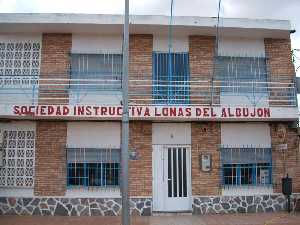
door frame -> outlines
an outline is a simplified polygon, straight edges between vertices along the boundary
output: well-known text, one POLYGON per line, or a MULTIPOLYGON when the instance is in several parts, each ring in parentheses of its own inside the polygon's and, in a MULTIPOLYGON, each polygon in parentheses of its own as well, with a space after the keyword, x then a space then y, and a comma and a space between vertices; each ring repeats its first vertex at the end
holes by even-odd
MULTIPOLYGON (((191 211, 192 209, 192 152, 191 145, 185 144, 153 144, 152 147, 152 200, 153 198, 152 210, 155 212, 176 212, 191 211), (159 204, 159 202, 156 202, 156 199, 162 196, 164 196, 159 200, 165 201, 165 196, 163 195, 167 195, 167 193, 161 194, 159 195, 160 192, 157 190, 155 176, 155 171, 156 167, 155 166, 156 158, 157 156, 155 152, 159 151, 160 153, 167 150, 169 148, 175 148, 173 147, 182 148, 186 148, 186 149, 189 153, 189 157, 187 157, 187 159, 189 163, 187 163, 187 191, 189 202, 189 208, 182 210, 172 210, 164 209, 164 204, 160 207, 155 204, 159 204)), ((163 187, 163 184, 161 184, 161 187, 163 187)), ((162 190, 167 190, 167 188, 162 190)), ((166 181, 165 186, 167 183, 166 181)))

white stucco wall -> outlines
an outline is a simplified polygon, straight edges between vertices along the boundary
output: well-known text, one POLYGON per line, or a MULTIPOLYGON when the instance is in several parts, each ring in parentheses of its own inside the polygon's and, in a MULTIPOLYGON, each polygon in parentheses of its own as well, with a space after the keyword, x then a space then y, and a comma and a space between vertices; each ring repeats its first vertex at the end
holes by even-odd
POLYGON ((271 139, 270 128, 268 123, 221 123, 221 144, 226 147, 226 146, 231 147, 258 147, 271 148, 271 139))
MULTIPOLYGON (((173 36, 172 39, 172 47, 171 51, 174 52, 188 52, 189 50, 189 39, 187 35, 184 35, 180 36, 173 36)), ((169 43, 168 36, 166 35, 154 35, 153 38, 153 51, 162 52, 168 52, 169 48, 169 43)))
POLYGON ((42 40, 42 34, 40 33, 27 33, 29 34, 21 33, 15 33, 10 34, 0 34, 0 42, 41 42, 42 40))
POLYGON ((153 123, 152 126, 152 144, 154 145, 167 144, 183 144, 190 145, 191 143, 191 124, 189 123, 153 123))
POLYGON ((67 147, 86 148, 120 148, 120 132, 121 130, 120 123, 116 122, 69 122, 67 129, 67 147))
POLYGON ((122 35, 111 35, 91 34, 73 34, 72 37, 72 53, 122 53, 122 35))
POLYGON ((224 56, 240 56, 259 57, 264 57, 265 55, 264 40, 263 38, 248 38, 228 37, 221 37, 219 43, 219 47, 218 51, 219 55, 224 56))

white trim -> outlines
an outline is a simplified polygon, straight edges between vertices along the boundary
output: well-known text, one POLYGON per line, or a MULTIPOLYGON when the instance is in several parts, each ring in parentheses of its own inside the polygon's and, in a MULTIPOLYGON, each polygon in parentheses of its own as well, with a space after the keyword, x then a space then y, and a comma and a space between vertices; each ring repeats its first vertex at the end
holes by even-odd
POLYGON ((5 187, 0 187, 0 197, 34 197, 34 189, 32 188, 23 188, 5 187))
POLYGON ((236 187, 222 188, 222 195, 225 196, 245 196, 262 195, 269 195, 274 194, 273 189, 273 187, 269 186, 249 186, 245 187, 239 186, 241 187, 236 187))
POLYGON ((68 188, 64 197, 81 198, 79 197, 98 198, 121 198, 120 188, 93 188, 89 189, 81 188, 69 188, 69 190, 68 188))

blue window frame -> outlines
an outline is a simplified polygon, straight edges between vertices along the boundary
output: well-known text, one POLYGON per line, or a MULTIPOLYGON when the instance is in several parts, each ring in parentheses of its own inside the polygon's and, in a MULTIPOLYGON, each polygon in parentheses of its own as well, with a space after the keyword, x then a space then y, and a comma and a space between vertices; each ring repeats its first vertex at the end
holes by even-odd
POLYGON ((152 93, 155 104, 190 104, 190 99, 189 92, 190 94, 189 83, 190 78, 189 65, 189 53, 167 53, 153 52, 153 70, 152 74, 153 78, 153 86, 152 93))
POLYGON ((221 148, 221 162, 222 186, 267 186, 272 184, 272 152, 271 148, 221 148))
POLYGON ((67 149, 67 185, 70 187, 77 187, 81 186, 86 187, 110 187, 119 186, 120 178, 120 149, 113 149, 75 148, 67 149))

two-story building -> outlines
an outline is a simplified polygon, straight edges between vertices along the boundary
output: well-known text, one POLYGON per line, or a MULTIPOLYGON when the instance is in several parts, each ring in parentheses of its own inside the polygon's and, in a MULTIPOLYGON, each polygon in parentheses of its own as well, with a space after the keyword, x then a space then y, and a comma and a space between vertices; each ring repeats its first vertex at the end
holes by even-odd
MULTIPOLYGON (((286 199, 281 193, 281 178, 288 173, 293 179, 294 197, 300 190, 300 154, 297 130, 298 112, 294 68, 291 60, 290 21, 249 19, 222 19, 219 30, 220 36, 216 49, 216 18, 194 17, 174 17, 171 38, 168 34, 169 18, 165 16, 130 16, 129 74, 130 135, 130 175, 129 184, 132 214, 150 215, 156 212, 190 212, 194 214, 279 211, 285 209, 286 199)), ((120 184, 122 180, 120 157, 120 147, 122 104, 122 47, 123 17, 118 15, 49 14, 0 14, 0 143, 0 214, 45 215, 120 215, 121 207, 120 184)))

